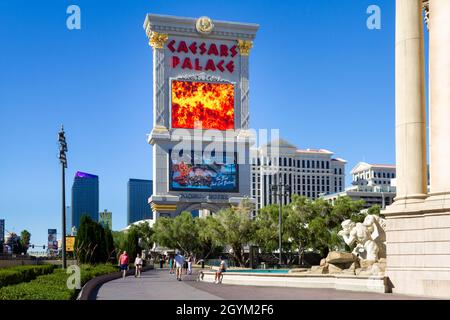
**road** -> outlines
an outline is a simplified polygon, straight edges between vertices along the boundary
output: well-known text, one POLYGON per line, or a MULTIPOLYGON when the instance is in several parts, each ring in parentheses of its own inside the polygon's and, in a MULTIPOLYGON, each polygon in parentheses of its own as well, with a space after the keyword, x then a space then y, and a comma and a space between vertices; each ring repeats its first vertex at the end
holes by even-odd
POLYGON ((249 299, 256 300, 387 300, 424 299, 424 298, 392 294, 382 294, 357 292, 328 289, 290 288, 228 285, 197 282, 195 275, 183 276, 183 281, 176 281, 175 276, 170 274, 167 269, 157 269, 142 273, 142 278, 136 278, 132 276, 122 279, 113 280, 104 284, 98 289, 97 296, 97 300, 224 300, 245 300, 249 299))

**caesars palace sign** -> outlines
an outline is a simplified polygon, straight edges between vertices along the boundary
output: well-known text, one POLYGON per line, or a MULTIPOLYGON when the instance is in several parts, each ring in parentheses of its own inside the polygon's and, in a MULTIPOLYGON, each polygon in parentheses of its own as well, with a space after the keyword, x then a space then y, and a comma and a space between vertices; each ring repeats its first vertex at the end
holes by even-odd
POLYGON ((232 132, 230 139, 242 152, 248 158, 249 150, 249 142, 238 135, 249 128, 249 54, 259 25, 220 21, 213 21, 205 16, 197 19, 148 14, 143 25, 153 49, 153 129, 148 141, 153 145, 153 173, 154 181, 153 194, 149 202, 156 216, 163 214, 174 215, 187 208, 192 209, 192 205, 207 203, 222 207, 239 201, 250 196, 250 169, 248 159, 238 162, 237 152, 210 152, 209 140, 205 139, 194 145, 193 150, 178 149, 179 137, 174 129, 196 130, 201 122, 201 129, 232 132))
POLYGON ((238 53, 236 44, 230 47, 226 44, 213 43, 207 44, 205 42, 199 43, 195 41, 186 43, 186 41, 182 40, 178 41, 172 40, 167 44, 167 48, 174 54, 171 58, 171 64, 172 68, 182 67, 180 68, 199 71, 210 71, 214 72, 216 71, 233 73, 235 68, 235 63, 233 59, 238 53), (186 57, 182 58, 177 53, 184 53, 188 54, 190 53, 195 56, 220 57, 221 59, 217 62, 211 58, 207 59, 206 63, 202 65, 199 58, 186 57))

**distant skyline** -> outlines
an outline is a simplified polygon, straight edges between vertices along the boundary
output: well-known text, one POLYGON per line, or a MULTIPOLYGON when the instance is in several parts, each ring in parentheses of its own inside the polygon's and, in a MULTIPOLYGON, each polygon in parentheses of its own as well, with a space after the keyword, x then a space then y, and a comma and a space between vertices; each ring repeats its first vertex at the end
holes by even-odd
POLYGON ((66 204, 71 205, 70 187, 77 170, 99 175, 99 207, 112 212, 114 230, 125 228, 127 220, 127 181, 131 178, 152 180, 152 149, 145 139, 152 126, 152 51, 142 26, 147 13, 194 17, 206 15, 213 19, 257 23, 261 26, 250 55, 250 125, 256 129, 280 128, 280 136, 301 148, 325 148, 346 160, 347 185, 351 182, 350 169, 360 161, 395 164, 394 131, 394 78, 395 2, 388 0, 326 0, 258 1, 258 6, 252 1, 181 1, 153 0, 123 1, 53 0, 42 2, 20 1, 0 1, 0 39, 3 44, 0 62, 0 175, 0 219, 6 219, 6 230, 18 232, 26 228, 32 235, 31 242, 39 245, 46 244, 47 228, 61 230, 60 168, 58 158, 58 131, 63 123, 66 132, 68 166, 66 178, 66 204), (367 9, 372 3, 381 7, 382 30, 370 30, 366 27, 367 9), (67 6, 75 4, 81 8, 81 30, 67 30, 67 6))

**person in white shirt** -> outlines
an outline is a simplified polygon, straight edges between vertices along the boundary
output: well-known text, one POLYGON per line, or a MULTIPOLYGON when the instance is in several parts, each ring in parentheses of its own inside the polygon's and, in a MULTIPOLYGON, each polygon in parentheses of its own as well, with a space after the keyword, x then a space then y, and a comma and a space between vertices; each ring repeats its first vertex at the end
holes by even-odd
POLYGON ((188 260, 187 258, 188 266, 188 274, 192 274, 192 270, 193 260, 194 260, 192 255, 189 255, 188 260))
POLYGON ((182 256, 177 250, 177 253, 175 257, 176 269, 176 277, 178 281, 181 281, 182 271, 182 270, 185 260, 184 256, 182 256))
POLYGON ((141 273, 143 261, 139 254, 137 254, 134 264, 136 269, 135 272, 135 277, 141 277, 141 273))
POLYGON ((220 265, 218 270, 216 271, 215 276, 215 284, 218 284, 222 282, 222 273, 226 272, 226 264, 224 259, 222 258, 224 257, 220 257, 220 265))

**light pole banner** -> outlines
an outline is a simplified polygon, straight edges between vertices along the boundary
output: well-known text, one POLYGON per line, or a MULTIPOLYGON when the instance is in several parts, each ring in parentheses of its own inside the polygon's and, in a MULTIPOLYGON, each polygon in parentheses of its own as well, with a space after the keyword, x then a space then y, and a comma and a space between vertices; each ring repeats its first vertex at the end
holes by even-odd
POLYGON ((57 233, 57 229, 48 229, 48 252, 51 254, 56 253, 58 249, 57 233))
POLYGON ((67 236, 66 239, 66 252, 72 252, 74 251, 75 237, 73 236, 67 236))

